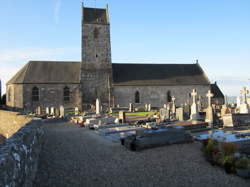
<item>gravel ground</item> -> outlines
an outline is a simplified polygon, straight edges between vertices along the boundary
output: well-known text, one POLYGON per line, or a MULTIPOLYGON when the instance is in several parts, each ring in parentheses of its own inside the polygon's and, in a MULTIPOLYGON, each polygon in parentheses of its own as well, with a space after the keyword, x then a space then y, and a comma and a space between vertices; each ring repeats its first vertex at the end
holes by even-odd
POLYGON ((242 179, 234 175, 228 175, 222 169, 212 166, 204 160, 201 154, 199 143, 173 145, 146 150, 139 152, 131 152, 122 146, 96 134, 92 131, 85 129, 81 129, 72 124, 60 122, 62 123, 49 123, 44 125, 45 131, 45 143, 42 150, 37 175, 34 186, 40 186, 44 187, 49 186, 67 187, 98 186, 112 186, 116 187, 131 186, 139 187, 154 186, 186 186, 191 187, 195 186, 199 187, 212 186, 250 186, 250 181, 242 179))

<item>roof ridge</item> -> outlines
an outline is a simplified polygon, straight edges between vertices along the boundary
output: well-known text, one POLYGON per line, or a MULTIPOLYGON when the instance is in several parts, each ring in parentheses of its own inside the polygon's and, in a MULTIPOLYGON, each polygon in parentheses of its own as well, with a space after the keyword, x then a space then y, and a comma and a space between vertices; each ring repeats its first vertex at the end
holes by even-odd
POLYGON ((30 60, 28 63, 28 67, 26 69, 24 73, 23 81, 21 82, 25 82, 25 79, 27 75, 27 72, 30 66, 31 62, 30 60))

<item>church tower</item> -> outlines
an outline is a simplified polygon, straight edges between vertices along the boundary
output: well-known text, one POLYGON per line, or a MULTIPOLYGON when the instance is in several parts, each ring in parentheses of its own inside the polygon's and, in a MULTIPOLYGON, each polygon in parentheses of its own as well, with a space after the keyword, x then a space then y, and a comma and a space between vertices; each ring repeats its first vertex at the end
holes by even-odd
POLYGON ((110 28, 108 10, 108 6, 106 9, 94 8, 89 8, 82 6, 82 49, 81 56, 82 54, 81 71, 82 102, 84 109, 89 108, 90 104, 95 104, 95 101, 97 98, 101 100, 102 104, 110 106, 112 96, 112 72, 111 55, 110 32, 110 28))

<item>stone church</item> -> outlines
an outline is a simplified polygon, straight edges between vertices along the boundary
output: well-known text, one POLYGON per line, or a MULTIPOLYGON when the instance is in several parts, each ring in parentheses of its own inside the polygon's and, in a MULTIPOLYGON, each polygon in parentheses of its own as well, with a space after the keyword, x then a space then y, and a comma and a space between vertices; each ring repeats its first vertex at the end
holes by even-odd
POLYGON ((81 110, 89 109, 91 105, 95 104, 96 98, 100 99, 103 106, 128 106, 130 102, 138 106, 142 106, 146 104, 150 104, 154 107, 161 107, 165 104, 171 101, 171 96, 175 96, 177 105, 183 104, 189 100, 192 89, 196 89, 201 98, 206 101, 205 93, 211 88, 211 84, 198 62, 193 64, 152 64, 112 63, 111 57, 110 26, 108 8, 104 9, 94 8, 89 8, 82 6, 82 39, 81 62, 47 61, 30 61, 8 81, 6 86, 7 104, 8 107, 29 111, 34 111, 36 107, 40 106, 44 112, 46 107, 53 107, 58 108, 63 105, 65 109, 78 107, 81 110))

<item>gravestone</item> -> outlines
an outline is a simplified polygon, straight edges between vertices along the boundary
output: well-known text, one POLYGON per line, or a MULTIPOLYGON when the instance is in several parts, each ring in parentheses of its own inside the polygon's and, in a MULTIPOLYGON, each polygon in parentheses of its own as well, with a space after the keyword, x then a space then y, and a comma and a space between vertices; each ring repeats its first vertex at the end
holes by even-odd
POLYGON ((191 94, 191 95, 193 98, 193 102, 191 106, 191 110, 190 119, 193 120, 198 120, 200 118, 199 115, 196 101, 197 93, 197 92, 194 88, 191 94))
POLYGON ((49 107, 46 107, 46 113, 48 116, 50 112, 49 111, 49 107))
POLYGON ((64 107, 62 106, 60 106, 60 117, 64 117, 64 107))
POLYGON ((148 106, 149 105, 145 104, 145 111, 148 111, 148 106))
POLYGON ((97 97, 96 102, 96 115, 100 115, 101 113, 101 106, 100 101, 97 97))
POLYGON ((36 109, 36 115, 41 115, 41 107, 39 105, 36 109))
POLYGON ((188 120, 190 116, 190 105, 189 104, 185 102, 185 103, 183 107, 184 113, 184 120, 188 120))
POLYGON ((214 120, 214 116, 213 109, 211 105, 211 99, 214 95, 211 91, 210 89, 206 95, 207 99, 208 97, 208 106, 206 110, 206 120, 204 121, 208 122, 211 127, 213 126, 214 120))
POLYGON ((180 121, 183 121, 184 119, 184 111, 183 107, 180 107, 176 109, 176 119, 180 121))
POLYGON ((202 110, 202 100, 200 95, 199 98, 197 102, 198 113, 199 112, 203 111, 202 110))
POLYGON ((240 98, 238 95, 236 101, 237 107, 236 105, 237 108, 240 107, 241 103, 240 98))
POLYGON ((129 103, 129 112, 133 112, 134 111, 133 104, 131 103, 129 103))
POLYGON ((58 108, 55 108, 55 116, 58 117, 60 116, 60 112, 58 108))
POLYGON ((172 112, 171 110, 172 114, 175 114, 176 110, 175 101, 176 99, 173 95, 172 100, 172 112))
POLYGON ((164 104, 163 107, 164 108, 166 109, 167 108, 167 104, 164 104))
POLYGON ((231 111, 227 104, 223 104, 225 105, 222 105, 221 112, 220 116, 221 115, 222 118, 225 114, 230 114, 231 112, 231 111))
POLYGON ((75 115, 79 115, 79 108, 77 107, 76 106, 74 110, 75 114, 75 115))
POLYGON ((247 95, 249 92, 246 87, 243 87, 242 91, 241 89, 242 98, 242 102, 240 106, 240 112, 241 114, 245 114, 249 113, 249 107, 247 103, 247 95))
POLYGON ((121 123, 125 123, 126 121, 126 113, 123 111, 119 111, 119 116, 118 116, 120 124, 121 123))
POLYGON ((50 115, 54 116, 55 114, 55 112, 54 107, 51 107, 50 110, 50 115))
POLYGON ((160 120, 162 121, 167 120, 170 118, 170 111, 164 108, 161 108, 159 112, 160 116, 160 120))
POLYGON ((151 104, 148 104, 148 110, 150 113, 151 109, 151 104))

